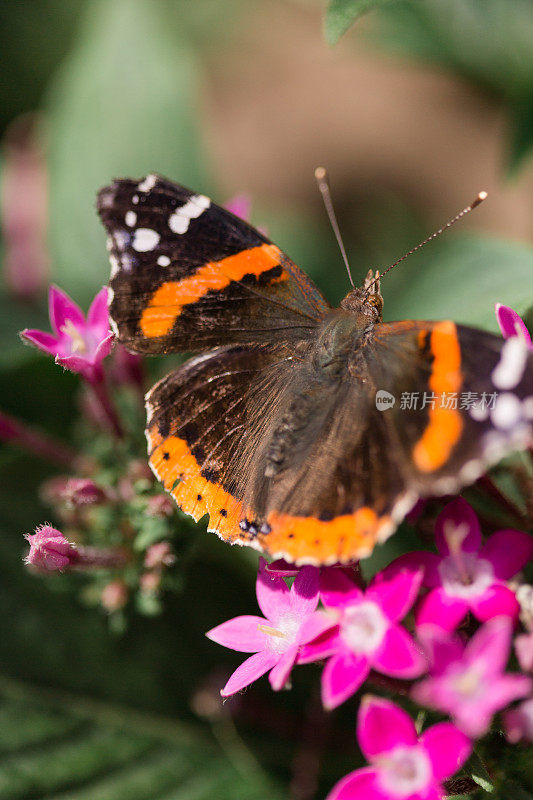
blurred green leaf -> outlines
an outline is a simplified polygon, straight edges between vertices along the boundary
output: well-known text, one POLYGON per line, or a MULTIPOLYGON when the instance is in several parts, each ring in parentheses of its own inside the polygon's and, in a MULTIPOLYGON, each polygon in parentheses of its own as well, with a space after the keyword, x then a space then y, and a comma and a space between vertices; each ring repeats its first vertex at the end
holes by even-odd
POLYGON ((159 172, 208 194, 197 109, 200 95, 200 71, 188 46, 175 25, 169 24, 166 0, 92 0, 87 4, 85 17, 75 48, 63 65, 52 87, 46 109, 49 121, 51 205, 50 238, 55 281, 83 303, 107 280, 109 269, 105 248, 105 238, 95 212, 95 196, 99 187, 120 176, 140 177, 150 172, 159 172))
POLYGON ((341 37, 357 20, 361 16, 372 9, 384 5, 392 0, 330 0, 326 13, 325 20, 325 34, 327 42, 331 45, 335 44, 341 37))
POLYGON ((72 696, 29 687, 0 676, 0 694, 2 701, 0 712, 0 800, 24 800, 37 797, 58 798, 62 800, 151 800, 155 797, 207 800, 215 796, 223 800, 260 800, 282 796, 253 760, 244 760, 241 754, 224 751, 199 729, 179 723, 97 703, 72 696))
POLYGON ((509 167, 515 170, 530 150, 533 140, 527 128, 532 116, 533 78, 533 3, 529 0, 466 0, 404 0, 386 7, 378 20, 377 38, 391 49, 405 53, 425 61, 438 64, 466 78, 505 103, 511 110, 511 131, 512 141, 509 153, 509 167))
POLYGON ((0 369, 11 368, 35 359, 37 352, 36 348, 24 344, 21 340, 19 334, 25 328, 34 328, 50 330, 47 312, 43 305, 36 306, 27 304, 12 297, 5 292, 0 292, 0 340, 2 344, 0 351, 0 369))
POLYGON ((532 97, 520 99, 514 102, 510 108, 510 139, 508 161, 509 169, 511 173, 516 173, 526 159, 530 154, 533 147, 533 95, 532 97))
POLYGON ((476 750, 474 750, 469 762, 469 768, 472 779, 484 792, 491 794, 495 792, 495 787, 484 763, 476 750))
POLYGON ((384 312, 388 320, 413 318, 426 319, 438 319, 451 318, 458 322, 498 331, 494 310, 495 303, 500 302, 510 306, 520 314, 524 313, 531 304, 530 288, 533 271, 533 248, 493 238, 470 235, 457 235, 452 238, 442 239, 427 249, 412 256, 383 280, 384 312))

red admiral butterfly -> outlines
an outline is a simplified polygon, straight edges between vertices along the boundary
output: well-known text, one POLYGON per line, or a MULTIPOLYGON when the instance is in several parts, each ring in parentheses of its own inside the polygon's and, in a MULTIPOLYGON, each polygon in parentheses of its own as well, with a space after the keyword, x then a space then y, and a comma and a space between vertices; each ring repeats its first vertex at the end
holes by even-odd
POLYGON ((533 356, 518 338, 504 341, 495 335, 448 321, 432 322, 413 320, 383 323, 379 278, 370 271, 362 287, 352 289, 337 308, 331 307, 311 280, 266 236, 208 199, 154 174, 140 181, 120 179, 99 193, 98 211, 108 232, 112 268, 109 290, 110 317, 117 337, 128 349, 138 353, 200 352, 153 387, 146 398, 149 457, 152 469, 183 510, 198 520, 208 513, 210 529, 229 542, 253 546, 271 555, 300 563, 323 564, 351 561, 369 554, 376 543, 388 537, 419 497, 458 492, 508 452, 526 445, 532 438, 533 356), (460 393, 495 396, 494 408, 458 404, 460 393), (400 407, 399 398, 416 392, 430 399, 423 409, 400 407))

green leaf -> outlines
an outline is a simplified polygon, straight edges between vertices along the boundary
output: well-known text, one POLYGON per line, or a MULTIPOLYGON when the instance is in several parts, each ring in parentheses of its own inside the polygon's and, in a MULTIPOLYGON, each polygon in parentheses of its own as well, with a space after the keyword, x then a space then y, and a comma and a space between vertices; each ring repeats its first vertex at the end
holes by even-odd
POLYGON ((215 796, 222 800, 262 800, 266 797, 279 799, 282 795, 253 760, 244 758, 241 751, 224 750, 197 727, 44 689, 33 688, 0 675, 0 756, 2 760, 0 775, 0 800, 24 800, 37 797, 66 800, 151 800, 156 797, 178 800, 207 800, 215 796))
POLYGON ((533 100, 530 98, 524 98, 516 101, 511 105, 510 112, 510 128, 511 134, 510 139, 508 161, 508 169, 511 174, 515 174, 527 158, 531 153, 533 146, 533 100))
POLYGON ((498 331, 494 310, 495 303, 500 302, 510 306, 520 314, 524 313, 531 304, 529 289, 533 272, 533 248, 494 238, 470 235, 457 235, 452 238, 442 239, 423 251, 412 256, 383 280, 384 311, 388 320, 413 318, 430 319, 450 318, 458 322, 498 331))
POLYGON ((76 48, 62 66, 49 94, 46 111, 49 126, 50 210, 50 240, 55 281, 83 304, 107 280, 109 272, 104 233, 95 213, 95 197, 99 187, 120 176, 140 177, 150 172, 158 172, 208 194, 197 111, 200 71, 186 41, 168 13, 168 3, 162 0, 92 0, 88 3, 76 48))
POLYGON ((474 750, 469 762, 469 767, 472 779, 480 787, 487 793, 491 794, 495 792, 495 787, 484 763, 478 753, 474 750))
POLYGON ((326 39, 330 45, 334 45, 341 37, 357 20, 361 16, 370 10, 392 1, 390 0, 330 0, 326 13, 324 26, 326 39))

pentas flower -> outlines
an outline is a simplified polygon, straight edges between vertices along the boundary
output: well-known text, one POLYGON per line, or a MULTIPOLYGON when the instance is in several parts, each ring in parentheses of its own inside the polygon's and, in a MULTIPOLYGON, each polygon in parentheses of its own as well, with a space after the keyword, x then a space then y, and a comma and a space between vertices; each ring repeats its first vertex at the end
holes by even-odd
POLYGON ((500 327, 503 337, 507 339, 516 336, 523 338, 530 350, 533 350, 533 343, 529 332, 525 324, 519 315, 514 310, 507 306, 497 303, 495 309, 498 323, 500 327))
POLYGON ((362 701, 359 709, 357 723, 357 737, 361 750, 371 766, 354 771, 342 779, 328 795, 327 800, 442 800, 444 793, 442 782, 451 776, 465 763, 471 752, 471 744, 467 737, 452 724, 445 722, 434 725, 418 736, 414 723, 407 713, 390 701, 368 695, 362 701))
POLYGON ((356 583, 352 574, 336 567, 324 570, 321 576, 321 600, 331 614, 330 629, 304 648, 300 657, 300 664, 329 657, 322 674, 322 700, 325 707, 331 709, 341 704, 361 686, 372 669, 387 675, 405 679, 417 678, 425 671, 426 663, 422 650, 399 623, 413 605, 421 584, 422 570, 399 569, 392 566, 377 575, 365 593, 356 583))
POLYGON ((20 334, 24 339, 55 358, 56 362, 73 372, 79 373, 92 383, 98 378, 101 362, 109 353, 112 347, 113 335, 109 328, 107 301, 107 289, 103 289, 96 295, 90 307, 86 318, 77 304, 65 293, 55 286, 49 288, 49 315, 53 334, 34 329, 26 329, 20 334))
POLYGON ((517 706, 505 712, 504 717, 504 727, 507 740, 512 744, 522 741, 533 742, 533 698, 529 698, 517 706))
POLYGON ((450 715, 457 726, 471 738, 480 738, 488 729, 494 714, 507 706, 513 701, 529 694, 533 686, 532 680, 528 676, 504 673, 511 649, 512 623, 508 617, 497 617, 484 624, 465 646, 458 636, 434 627, 420 628, 420 636, 426 645, 430 662, 430 675, 412 688, 412 696, 419 703, 450 715))
POLYGON ((283 579, 268 574, 265 561, 261 558, 256 587, 257 600, 264 617, 248 615, 234 618, 214 628, 206 634, 209 639, 236 651, 254 653, 232 675, 220 694, 225 697, 232 695, 270 671, 269 679, 273 689, 278 690, 286 685, 293 665, 298 661, 300 647, 323 632, 331 623, 325 615, 316 611, 319 598, 318 569, 314 567, 303 567, 299 572, 290 590, 283 579))
POLYGON ((529 632, 529 633, 516 636, 514 644, 516 656, 520 665, 521 669, 527 672, 533 672, 533 632, 529 632))
POLYGON ((434 624, 448 630, 454 630, 470 610, 482 622, 498 615, 506 615, 515 619, 519 612, 519 605, 514 593, 506 584, 533 556, 533 538, 524 532, 509 529, 498 531, 488 538, 484 546, 478 520, 471 506, 461 498, 457 498, 446 506, 436 521, 435 540, 439 555, 423 551, 413 552, 400 557, 395 563, 403 566, 424 567, 424 585, 430 588, 430 592, 422 599, 416 614, 417 625, 434 624))

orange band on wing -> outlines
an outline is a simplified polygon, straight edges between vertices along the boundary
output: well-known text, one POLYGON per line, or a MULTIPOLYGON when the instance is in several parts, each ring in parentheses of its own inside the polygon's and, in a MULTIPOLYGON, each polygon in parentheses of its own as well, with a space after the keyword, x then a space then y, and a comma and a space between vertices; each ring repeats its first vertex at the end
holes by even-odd
MULTIPOLYGON (((248 274, 258 276, 280 265, 281 255, 279 248, 271 244, 264 244, 244 251, 216 262, 210 262, 201 267, 193 274, 180 280, 165 282, 155 291, 141 317, 140 326, 144 335, 150 338, 163 336, 169 333, 184 306, 194 303, 210 291, 224 290, 232 281, 238 281, 248 274)), ((288 274, 284 269, 280 275, 272 279, 276 282, 288 279, 288 274)))
POLYGON ((442 400, 442 394, 457 393, 462 386, 461 361, 461 353, 455 324, 449 320, 435 325, 431 334, 431 350, 434 358, 428 387, 437 397, 434 407, 430 407, 428 424, 422 436, 413 448, 413 458, 418 469, 423 472, 434 472, 446 463, 463 430, 463 423, 460 412, 455 408, 447 408, 442 400))
POLYGON ((165 489, 170 492, 181 509, 198 521, 206 514, 210 514, 210 529, 215 530, 225 539, 231 541, 242 537, 239 523, 242 516, 242 504, 226 491, 218 484, 209 481, 201 475, 199 466, 185 441, 173 435, 163 440, 157 431, 148 431, 149 448, 151 452, 150 464, 156 476, 163 484, 165 489))
POLYGON ((362 507, 353 513, 336 517, 329 521, 325 521, 312 517, 301 517, 284 514, 272 513, 267 520, 272 530, 261 539, 264 546, 273 557, 281 556, 296 562, 301 560, 321 564, 352 561, 357 558, 368 556, 379 538, 392 530, 392 524, 390 518, 386 516, 379 517, 371 507, 362 507))

